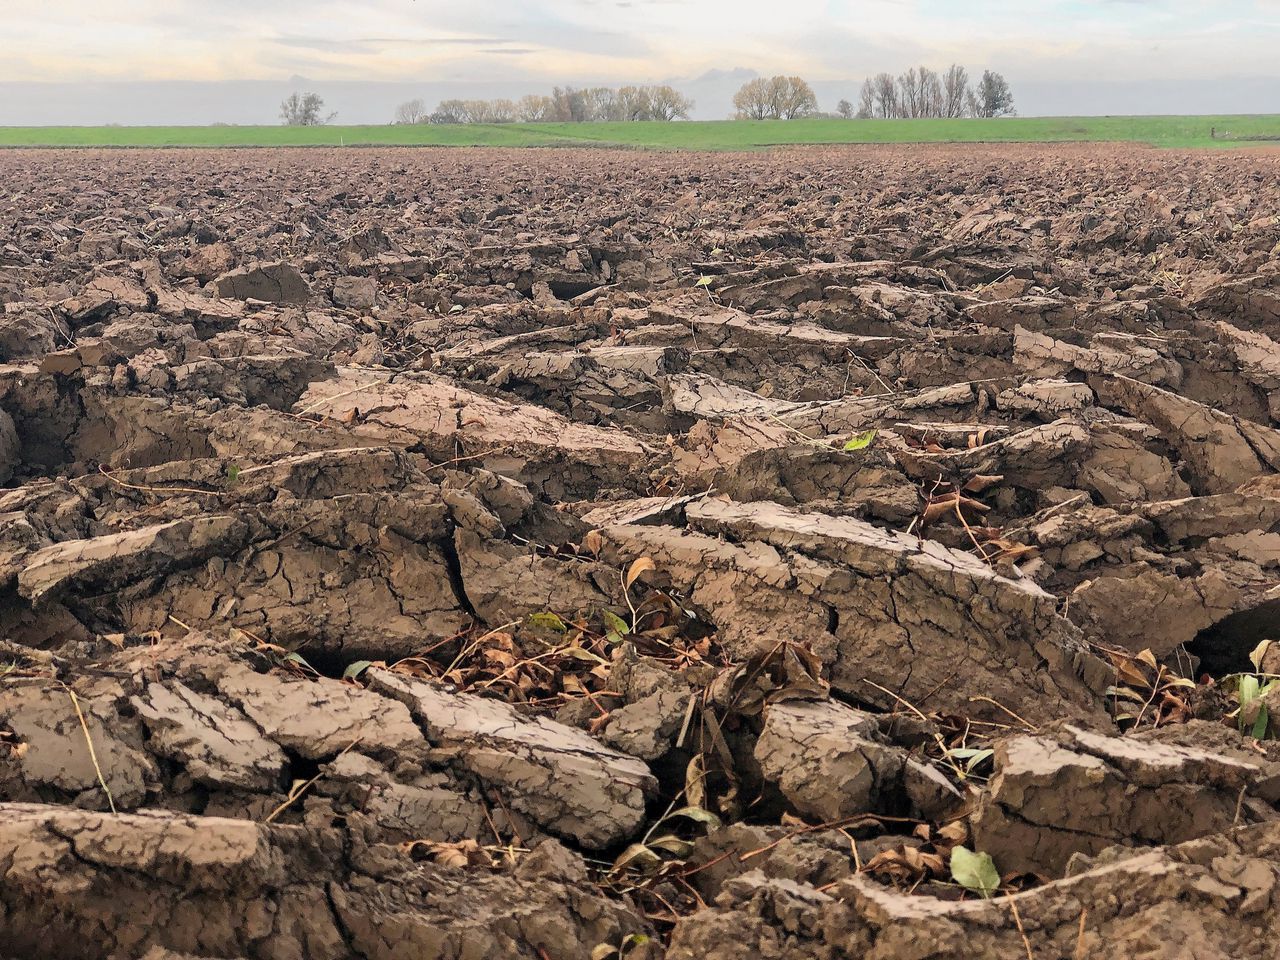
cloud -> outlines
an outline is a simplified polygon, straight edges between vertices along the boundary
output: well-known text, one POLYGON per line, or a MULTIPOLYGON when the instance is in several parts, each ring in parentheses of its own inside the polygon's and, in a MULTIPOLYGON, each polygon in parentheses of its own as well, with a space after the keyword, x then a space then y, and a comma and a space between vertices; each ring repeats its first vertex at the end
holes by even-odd
POLYGON ((283 79, 301 66, 323 79, 393 81, 450 77, 480 81, 529 76, 549 84, 571 76, 618 82, 694 75, 736 63, 761 73, 796 72, 818 81, 854 78, 920 61, 938 66, 954 61, 1001 69, 1014 78, 1149 78, 1246 73, 1280 76, 1275 50, 1280 37, 1280 0, 970 0, 768 0, 466 0, 216 0, 9 0, 4 5, 6 48, 20 53, 0 58, 1 80, 184 79, 283 79))

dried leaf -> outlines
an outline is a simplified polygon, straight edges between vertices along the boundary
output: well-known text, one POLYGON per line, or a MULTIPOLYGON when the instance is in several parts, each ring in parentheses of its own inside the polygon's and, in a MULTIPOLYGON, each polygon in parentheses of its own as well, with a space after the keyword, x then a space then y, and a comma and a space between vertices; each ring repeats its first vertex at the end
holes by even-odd
POLYGON ((490 854, 473 838, 456 842, 439 842, 416 840, 400 844, 400 850, 417 859, 424 857, 444 867, 463 868, 474 866, 493 867, 494 861, 490 854))
POLYGON ((676 810, 666 816, 663 821, 678 818, 688 819, 705 825, 712 829, 718 828, 721 824, 721 818, 714 813, 699 806, 687 806, 676 810))
POLYGON ((565 655, 577 660, 607 665, 608 661, 586 649, 578 646, 570 646, 562 649, 561 652, 565 655))
POLYGON ((698 753, 690 761, 686 768, 685 781, 685 795, 691 804, 700 807, 705 803, 706 793, 705 779, 706 774, 704 753, 698 753))
POLYGON ((514 666, 517 661, 515 655, 505 650, 494 648, 482 651, 481 655, 485 661, 492 663, 505 669, 514 666))
POLYGON ((964 485, 962 488, 964 492, 976 494, 980 494, 1004 480, 1004 475, 973 475, 964 485))
POLYGON ((662 863, 661 857, 643 843, 635 843, 626 848, 615 861, 612 868, 612 872, 619 872, 630 867, 649 868, 662 863))
POLYGON ((629 590, 639 576, 648 571, 656 570, 656 565, 652 559, 648 557, 639 557, 630 566, 624 578, 624 588, 629 590))
POLYGON ((680 860, 686 859, 692 852, 694 848, 694 843, 672 835, 665 835, 650 840, 647 845, 652 849, 658 850, 670 854, 680 860))
MULTIPOLYGON (((921 518, 922 525, 928 525, 944 517, 957 517, 957 506, 960 501, 956 494, 948 494, 943 496, 934 498, 927 503, 921 518)), ((968 504, 977 502, 965 499, 968 504)))

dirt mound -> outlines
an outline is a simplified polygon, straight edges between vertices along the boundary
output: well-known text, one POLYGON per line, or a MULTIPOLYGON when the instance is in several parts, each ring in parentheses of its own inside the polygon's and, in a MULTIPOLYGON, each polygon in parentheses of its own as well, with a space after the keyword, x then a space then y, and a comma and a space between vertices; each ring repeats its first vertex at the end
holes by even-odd
POLYGON ((5 153, 0 212, 0 732, 0 956, 105 958, 500 957, 655 960, 659 958, 1268 956, 1277 928, 1280 813, 1280 547, 1280 162, 1274 157, 1066 147, 821 150, 738 156, 405 151, 5 153))

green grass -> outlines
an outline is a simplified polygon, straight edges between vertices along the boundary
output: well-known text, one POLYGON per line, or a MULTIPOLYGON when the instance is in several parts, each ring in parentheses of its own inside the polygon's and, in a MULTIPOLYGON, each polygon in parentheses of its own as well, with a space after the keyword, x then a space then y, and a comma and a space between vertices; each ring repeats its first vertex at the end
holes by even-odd
POLYGON ((280 126, 134 127, 0 127, 0 147, 121 147, 462 146, 535 147, 591 145, 653 149, 748 150, 780 145, 876 143, 1125 141, 1169 148, 1238 146, 1251 141, 1212 139, 1209 131, 1216 127, 1219 137, 1268 137, 1280 143, 1280 115, 1250 116, 1180 116, 861 121, 828 120, 641 123, 286 127, 280 126))

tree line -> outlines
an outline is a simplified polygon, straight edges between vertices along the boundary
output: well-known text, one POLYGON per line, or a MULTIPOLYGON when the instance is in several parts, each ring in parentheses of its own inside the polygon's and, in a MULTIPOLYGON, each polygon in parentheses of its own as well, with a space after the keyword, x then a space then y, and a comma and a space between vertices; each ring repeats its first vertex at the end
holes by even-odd
POLYGON ((505 99, 477 100, 452 99, 441 101, 433 112, 428 113, 424 101, 417 99, 400 104, 395 113, 396 124, 430 123, 435 124, 540 122, 653 121, 669 121, 688 118, 695 102, 668 85, 640 85, 617 88, 603 87, 584 88, 556 87, 550 95, 527 95, 518 100, 505 99))
MULTIPOLYGON (((695 102, 669 85, 634 85, 619 87, 555 87, 550 95, 528 95, 518 99, 447 99, 429 112, 423 100, 417 98, 400 104, 395 111, 395 124, 496 124, 522 122, 670 121, 688 118, 695 102)), ((913 67, 896 76, 886 72, 865 79, 857 108, 847 99, 840 100, 834 115, 847 119, 956 118, 966 117, 989 118, 1015 115, 1014 101, 1010 86, 1001 74, 987 70, 974 85, 965 67, 954 63, 942 74, 926 66, 913 67)), ((749 80, 733 97, 736 119, 783 120, 822 116, 812 86, 798 76, 779 76, 749 80)), ((324 102, 316 93, 293 94, 281 104, 281 120, 285 125, 308 126, 328 123, 335 114, 324 114, 324 102)))
MULTIPOLYGON (((990 118, 1015 115, 1014 100, 1009 84, 1001 74, 987 70, 976 85, 971 84, 967 68, 954 64, 941 74, 926 66, 912 67, 896 77, 886 72, 867 79, 863 85, 858 108, 845 98, 839 102, 835 115, 846 119, 953 118, 969 117, 990 118)), ((831 115, 820 113, 816 96, 810 85, 799 76, 756 78, 743 85, 733 98, 736 119, 781 120, 831 115)))
POLYGON ((976 85, 971 84, 966 67, 954 64, 941 74, 926 66, 912 67, 896 77, 886 72, 867 78, 862 87, 857 110, 846 99, 840 102, 837 112, 844 117, 893 119, 916 118, 992 118, 1015 115, 1014 100, 1008 83, 1001 74, 986 70, 976 85))

